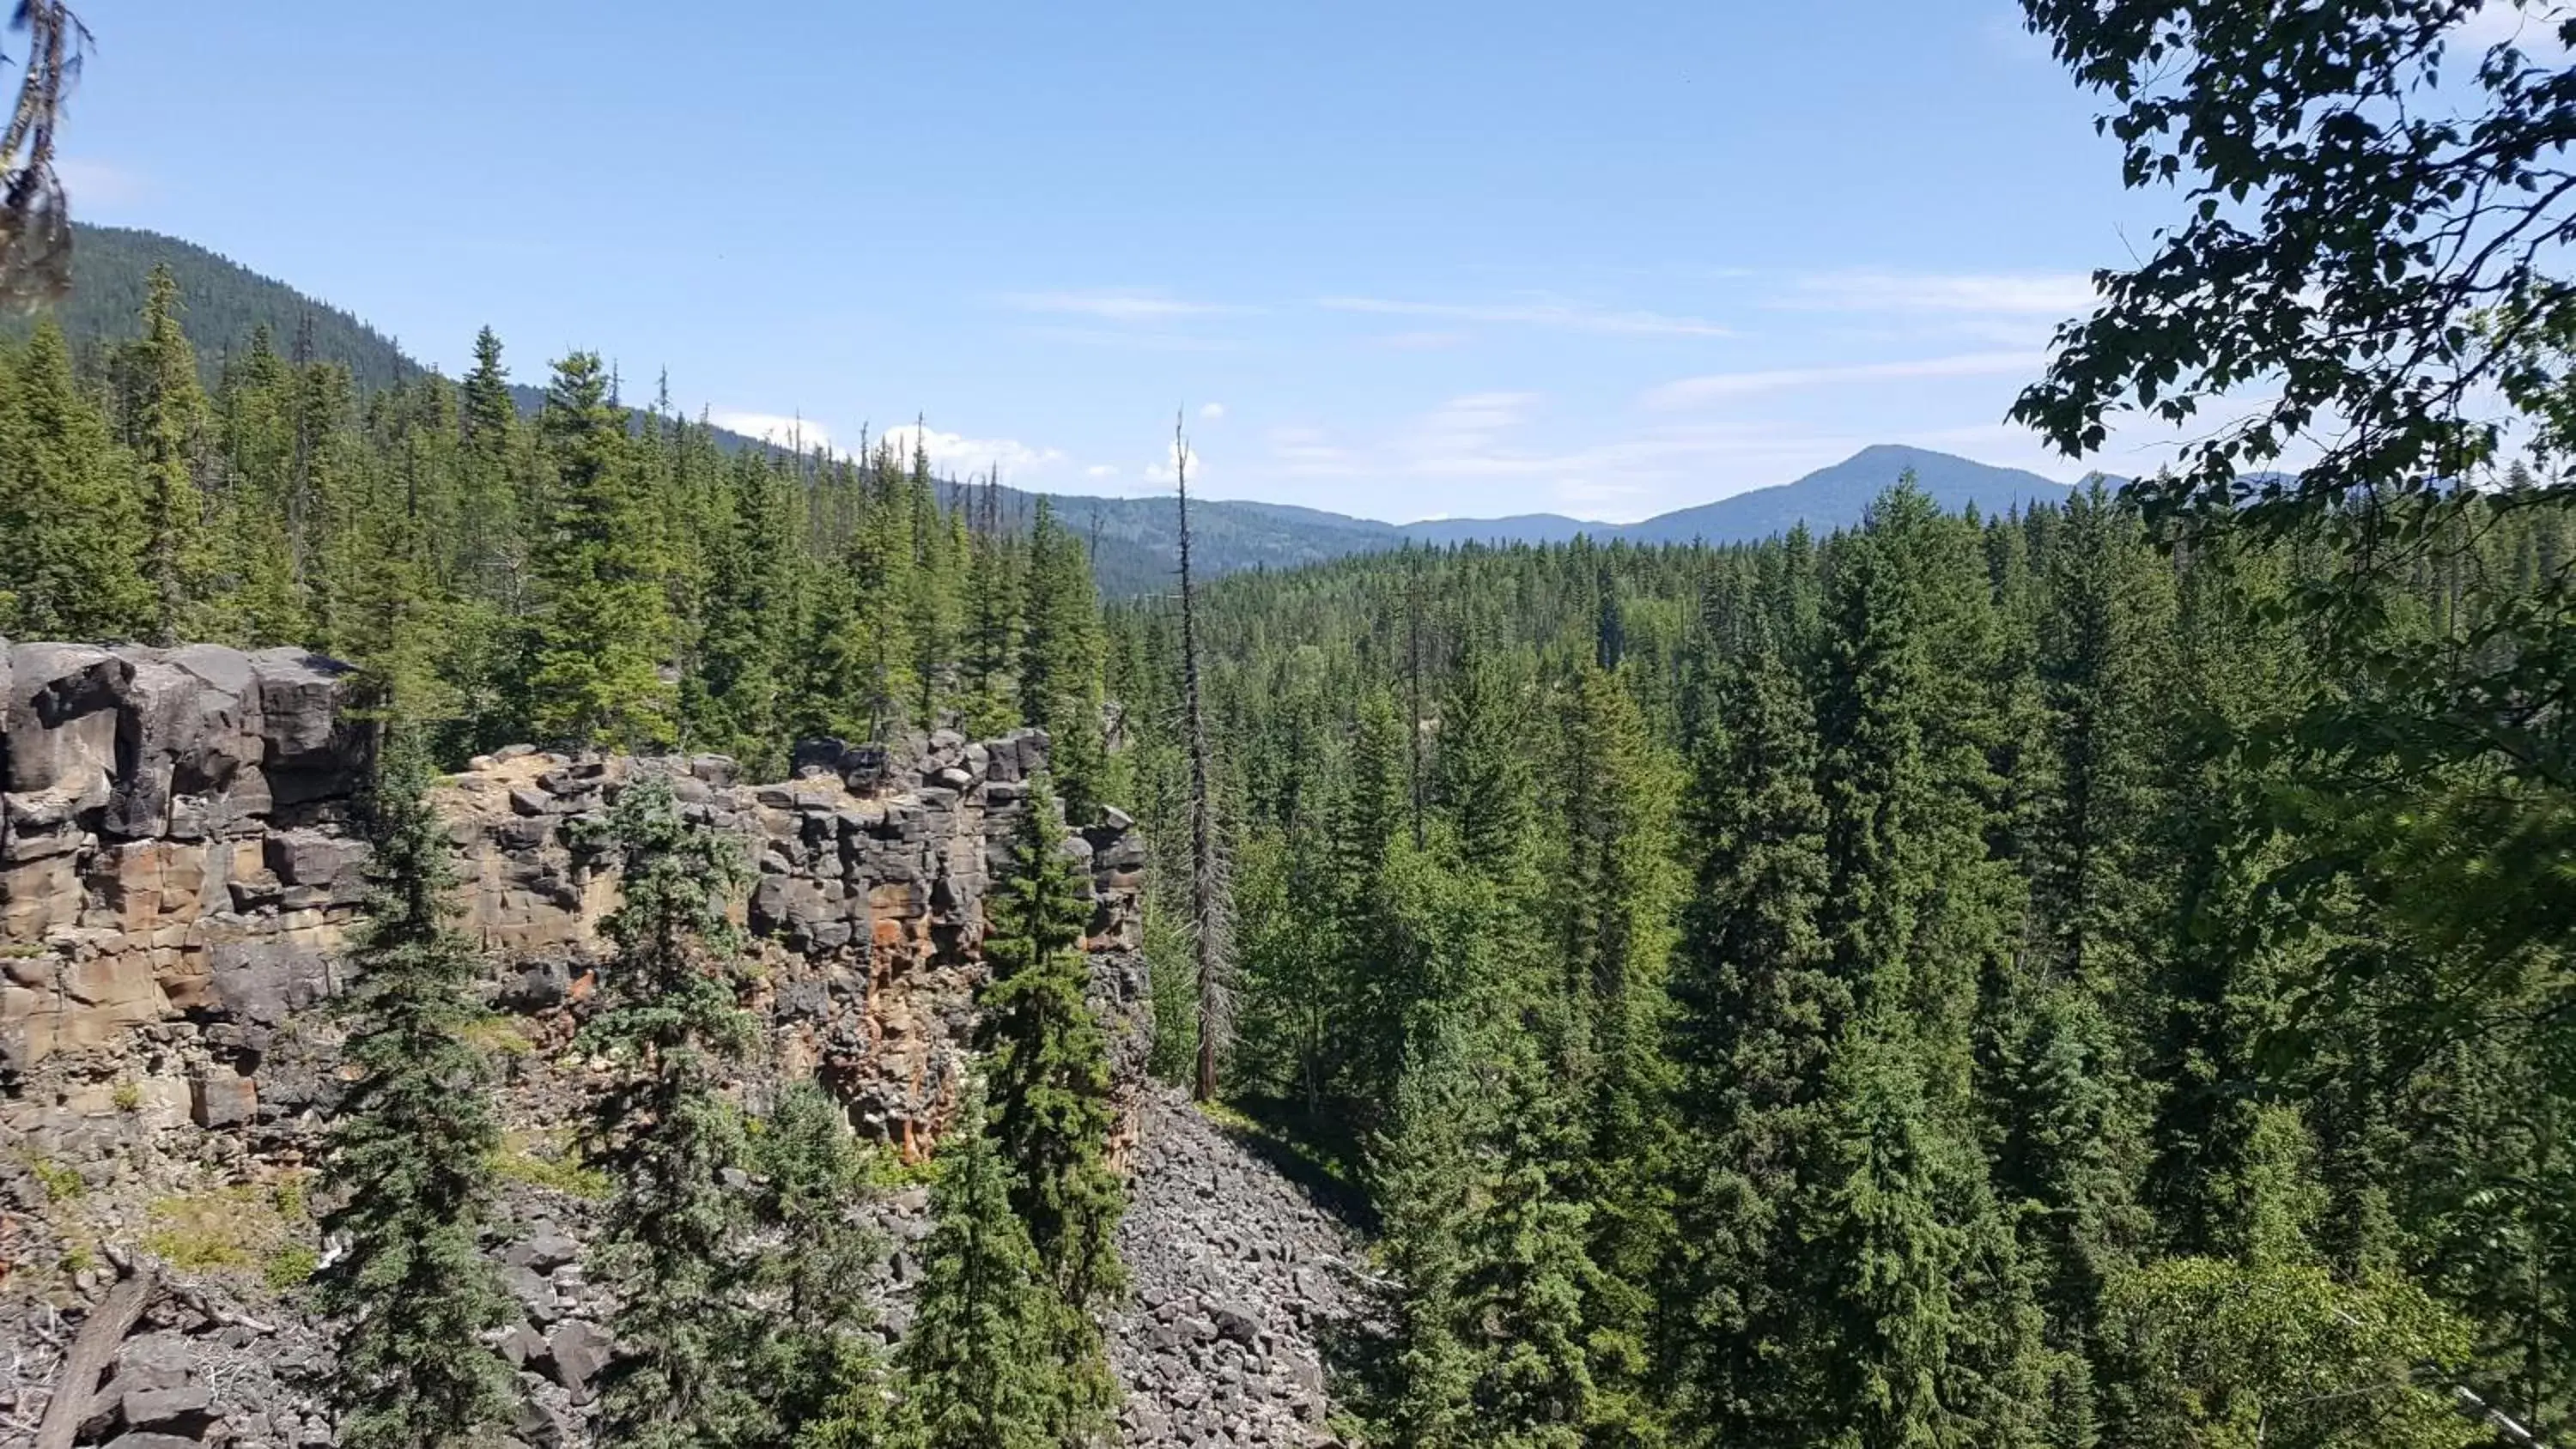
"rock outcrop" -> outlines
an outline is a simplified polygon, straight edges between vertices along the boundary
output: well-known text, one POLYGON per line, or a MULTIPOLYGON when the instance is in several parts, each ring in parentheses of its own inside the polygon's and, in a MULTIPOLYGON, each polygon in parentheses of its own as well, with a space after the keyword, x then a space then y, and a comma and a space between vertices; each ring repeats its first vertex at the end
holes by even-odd
MULTIPOLYGON (((330 1339, 287 1292, 318 1249, 304 1192, 340 1086, 330 999, 362 908, 367 851, 355 818, 375 746, 342 666, 301 652, 0 644, 0 1277, 0 1449, 29 1444, 72 1336, 126 1264, 149 1258, 167 1273, 83 1410, 80 1442, 134 1448, 327 1446, 330 1339)), ((751 1101, 788 1079, 824 1080, 858 1129, 910 1157, 928 1150, 960 1082, 982 964, 983 904, 1049 743, 1029 730, 977 743, 943 731, 884 755, 824 741, 800 752, 797 779, 749 785, 725 758, 577 758, 513 746, 434 786, 461 879, 461 925, 486 951, 504 1076, 503 1212, 486 1246, 520 1312, 494 1344, 519 1371, 518 1446, 586 1445, 612 1306, 584 1263, 602 1183, 582 1172, 570 1141, 592 1066, 569 1047, 600 963, 599 923, 618 891, 590 828, 641 774, 666 775, 691 815, 739 838, 758 872, 742 911, 759 961, 765 1044, 740 1086, 751 1101)), ((1151 1024, 1140 945, 1143 842, 1115 812, 1061 844, 1088 872, 1093 993, 1132 1112, 1120 1144, 1133 1198, 1121 1239, 1135 1289, 1113 1326, 1113 1357, 1127 1387, 1121 1437, 1140 1446, 1331 1444, 1323 1365, 1361 1311, 1352 1235, 1234 1136, 1144 1078, 1151 1024)), ((916 1186, 870 1208, 895 1248, 871 1288, 889 1339, 907 1319, 928 1195, 916 1186)))
MULTIPOLYGON (((337 1028, 322 1006, 344 983, 344 949, 362 911, 367 850, 355 820, 376 744, 341 665, 302 652, 0 643, 0 1206, 0 1446, 26 1442, 73 1324, 113 1278, 112 1260, 137 1249, 173 1269, 143 1318, 135 1359, 108 1378, 83 1443, 327 1444, 330 1433, 307 1370, 329 1363, 322 1334, 262 1285, 295 1281, 316 1251, 303 1192, 338 1090, 337 1028)), ((500 1345, 521 1369, 527 1407, 518 1437, 529 1445, 582 1442, 607 1306, 583 1275, 580 1248, 596 1190, 567 1149, 591 1066, 568 1048, 601 955, 597 926, 617 897, 613 862, 589 843, 616 794, 647 771, 668 776, 688 813, 739 838, 758 875, 743 909, 758 963, 765 1044, 739 1087, 754 1102, 781 1080, 820 1077, 859 1128, 913 1157, 929 1148, 961 1080, 982 966, 983 903, 1048 749, 1036 730, 978 743, 944 730, 883 756, 834 744, 808 753, 794 781, 750 785, 725 758, 573 758, 516 746, 476 760, 432 791, 456 850, 464 928, 486 949, 504 1053, 508 1230, 490 1246, 525 1314, 500 1345)), ((1120 1081, 1138 1084, 1151 1037, 1138 916, 1144 850, 1126 817, 1114 814, 1064 840, 1089 875, 1093 1005, 1108 1026, 1120 1081)), ((884 1205, 899 1238, 918 1232, 920 1194, 884 1205)))
MULTIPOLYGON (((38 644, 0 645, 0 1083, 0 1137, 52 1156, 123 1098, 178 1110, 200 1127, 296 1136, 327 1106, 328 1071, 290 1024, 336 990, 341 951, 363 901, 366 848, 351 822, 373 755, 373 732, 349 705, 345 669, 304 652, 38 644)), ((574 759, 519 747, 480 759, 434 792, 457 846, 466 926, 497 964, 496 1001, 533 1021, 539 1045, 588 989, 599 920, 616 900, 614 872, 580 841, 616 792, 641 770, 668 773, 691 814, 740 837, 759 871, 746 922, 772 970, 766 1008, 776 1071, 826 1077, 850 1105, 854 1123, 915 1151, 925 1145, 956 1082, 980 963, 981 901, 1048 747, 1040 731, 975 743, 945 730, 919 743, 902 771, 861 778, 818 764, 784 785, 742 785, 730 759, 574 759)), ((1137 917, 1143 846, 1116 814, 1065 842, 1090 867, 1095 993, 1130 1081, 1149 1043, 1137 917)))

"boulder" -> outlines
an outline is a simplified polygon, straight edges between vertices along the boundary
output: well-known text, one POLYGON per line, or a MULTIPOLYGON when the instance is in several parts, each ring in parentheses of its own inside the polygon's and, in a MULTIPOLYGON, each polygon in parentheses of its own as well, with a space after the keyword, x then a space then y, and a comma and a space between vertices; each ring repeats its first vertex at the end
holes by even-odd
POLYGON ((189 1433, 207 1418, 212 1401, 212 1393, 201 1385, 174 1388, 129 1390, 121 1397, 120 1410, 123 1421, 130 1428, 161 1428, 181 1424, 190 1425, 189 1433))
POLYGON ((179 1388, 187 1383, 196 1361, 196 1352, 187 1337, 174 1331, 160 1331, 129 1338, 119 1348, 110 1387, 120 1392, 146 1391, 179 1388))
POLYGON ((117 711, 130 665, 109 650, 81 644, 32 643, 10 646, 9 693, 0 703, 0 735, 5 735, 1 784, 21 810, 34 805, 33 796, 63 806, 70 815, 99 810, 107 806, 116 768, 117 711))
POLYGON ((595 1381, 611 1360, 612 1341, 603 1329, 585 1320, 571 1319, 559 1324, 547 1338, 548 1353, 542 1365, 550 1377, 563 1386, 576 1406, 587 1404, 596 1396, 595 1381))
POLYGON ((263 650, 248 656, 258 684, 263 764, 275 802, 282 806, 353 797, 372 765, 373 727, 352 717, 343 707, 351 667, 294 647, 263 650))

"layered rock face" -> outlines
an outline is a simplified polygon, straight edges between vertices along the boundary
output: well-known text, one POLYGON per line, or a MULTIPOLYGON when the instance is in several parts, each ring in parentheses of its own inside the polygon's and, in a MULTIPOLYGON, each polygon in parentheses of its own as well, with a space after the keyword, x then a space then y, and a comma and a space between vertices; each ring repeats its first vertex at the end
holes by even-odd
POLYGON ((270 1027, 323 993, 327 961, 355 914, 363 849, 345 838, 350 803, 371 764, 371 735, 344 710, 345 670, 294 649, 248 654, 204 646, 163 651, 54 644, 0 645, 0 1003, 0 1075, 23 1076, 59 1053, 116 1046, 133 1028, 181 1016, 270 1027))
MULTIPOLYGON (((0 1131, 41 1152, 97 1114, 107 1094, 140 1092, 208 1127, 309 1127, 327 1089, 305 1051, 279 1051, 291 1018, 330 995, 363 899, 366 848, 352 820, 373 760, 373 730, 351 707, 344 668, 296 650, 102 648, 40 643, 0 647, 0 1084, 14 1088, 0 1131)), ((457 848, 466 925, 501 971, 498 1003, 546 1025, 587 991, 599 944, 595 927, 616 899, 614 872, 579 843, 616 791, 642 770, 668 773, 691 814, 739 837, 760 869, 746 924, 767 959, 774 1068, 789 1075, 823 1074, 850 1104, 854 1122, 913 1149, 925 1145, 956 1078, 980 959, 981 894, 1001 863, 1047 741, 1034 731, 976 744, 943 731, 890 779, 862 778, 819 764, 788 785, 743 786, 730 760, 571 759, 518 748, 481 759, 434 791, 457 848)), ((1091 867, 1096 995, 1130 1080, 1147 1045, 1137 911, 1143 846, 1115 815, 1064 844, 1091 867)))
MULTIPOLYGON (((31 1443, 65 1349, 132 1250, 170 1267, 90 1404, 78 1443, 156 1449, 195 1443, 284 1448, 333 1442, 319 1387, 331 1370, 330 1337, 284 1290, 310 1266, 314 1230, 302 1196, 338 1094, 337 1026, 321 1007, 344 983, 346 944, 361 920, 366 849, 355 820, 375 745, 342 666, 299 652, 0 643, 0 1449, 31 1443)), ((584 1262, 601 1183, 580 1173, 570 1127, 595 1084, 570 1038, 603 962, 597 926, 618 897, 612 865, 591 842, 615 795, 646 771, 667 776, 690 814, 739 838, 758 875, 741 909, 759 960, 765 1044, 740 1086, 756 1102, 780 1079, 820 1077, 862 1130, 915 1156, 928 1148, 961 1081, 982 965, 983 903, 1047 754, 1042 733, 975 742, 942 732, 884 759, 831 745, 800 753, 798 779, 755 786, 724 758, 575 758, 512 747, 433 787, 461 876, 461 927, 486 950, 504 1068, 503 1212, 487 1245, 520 1312, 497 1346, 520 1371, 515 1443, 533 1449, 586 1444, 612 1307, 584 1262)), ((1145 1446, 1332 1443, 1323 1386, 1324 1347, 1355 1318, 1348 1233, 1187 1104, 1145 1086, 1150 1024, 1139 915, 1144 846, 1122 815, 1063 840, 1092 882, 1092 992, 1131 1111, 1119 1145, 1135 1201, 1121 1238, 1137 1291, 1114 1325, 1124 1440, 1145 1446)), ((915 1187, 869 1207, 897 1247, 872 1288, 889 1337, 906 1319, 928 1195, 915 1187)))

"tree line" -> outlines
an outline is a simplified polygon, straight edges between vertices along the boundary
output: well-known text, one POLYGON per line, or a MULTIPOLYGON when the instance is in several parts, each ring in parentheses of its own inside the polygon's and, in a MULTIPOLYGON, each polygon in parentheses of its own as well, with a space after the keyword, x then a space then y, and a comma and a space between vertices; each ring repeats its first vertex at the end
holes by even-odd
POLYGON ((577 351, 555 362, 533 417, 516 407, 500 341, 486 328, 461 381, 423 372, 362 394, 345 364, 257 333, 205 389, 175 280, 156 268, 133 337, 97 350, 85 368, 49 321, 0 365, 0 637, 305 646, 361 667, 386 711, 422 726, 442 760, 513 741, 619 748, 717 750, 779 773, 798 738, 883 741, 950 722, 983 733, 1029 721, 1053 732, 1060 783, 1079 820, 1119 790, 1101 737, 1099 605, 1082 543, 1042 502, 1030 527, 1005 526, 987 491, 934 477, 926 454, 881 439, 853 455, 719 446, 714 428, 675 416, 665 393, 633 410, 598 355, 577 351))
MULTIPOLYGON (((738 840, 687 818, 664 775, 628 783, 585 848, 620 871, 621 901, 602 924, 611 952, 574 1049, 606 1067, 589 1097, 582 1159, 612 1184, 585 1267, 614 1296, 594 1434, 605 1445, 823 1449, 1048 1449, 1100 1442, 1118 1398, 1099 1325, 1124 1283, 1114 1237, 1125 1197, 1105 1158, 1115 1109, 1103 1034, 1085 1004, 1087 899, 1060 845, 1065 821, 1043 775, 1035 781, 987 912, 975 1067, 939 1143, 912 1322, 888 1360, 869 1298, 889 1248, 863 1211, 883 1191, 890 1164, 854 1137, 841 1106, 811 1081, 747 1093, 759 1022, 743 1005, 753 973, 729 910, 751 874, 738 840)), ((326 1391, 340 1413, 338 1442, 360 1449, 407 1449, 484 1442, 519 1416, 513 1373, 494 1339, 517 1315, 478 1240, 493 1228, 502 1126, 477 986, 485 969, 452 926, 455 889, 445 828, 426 802, 426 757, 408 741, 392 751, 372 801, 369 923, 353 954, 351 992, 335 1004, 354 1078, 329 1133, 322 1226, 333 1247, 313 1286, 339 1347, 326 1391)))
MULTIPOLYGON (((2493 1431, 2453 1411, 2458 1387, 2548 1438, 2576 1417, 2576 1325, 2564 1119, 2570 980, 2563 951, 2533 940, 2498 958, 2462 950, 2456 916, 2529 890, 2514 843, 2480 833, 2501 800, 2535 793, 2489 762, 2380 756, 2353 648, 2294 601, 2349 570, 2340 543, 2211 533, 2163 550, 2139 512, 2098 488, 2007 518, 1950 517, 1901 484, 1852 532, 1725 549, 1572 546, 1390 555, 1215 585, 1197 606, 1231 837, 1242 992, 1228 1091, 1366 1194, 1399 1295, 1369 1406, 1385 1442, 1413 1445, 2466 1445, 2493 1431)), ((2565 509, 2472 508, 2374 596, 2378 650, 2465 646, 2576 560, 2576 522, 2565 509)), ((1165 605, 1115 614, 1110 676, 1122 700, 1171 690, 1178 624, 1165 605)), ((1187 837, 1178 739, 1156 738, 1132 767, 1147 821, 1174 857, 1187 837)))

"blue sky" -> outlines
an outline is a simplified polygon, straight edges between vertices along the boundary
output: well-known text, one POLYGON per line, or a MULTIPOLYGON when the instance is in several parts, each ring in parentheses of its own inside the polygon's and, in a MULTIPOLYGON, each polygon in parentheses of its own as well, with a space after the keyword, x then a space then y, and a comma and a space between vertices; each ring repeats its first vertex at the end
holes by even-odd
POLYGON ((2011 0, 1855 0, 1842 4, 1234 4, 381 4, 96 0, 82 8, 98 40, 63 141, 76 215, 178 233, 357 312, 452 373, 488 321, 524 381, 575 345, 610 355, 639 393, 667 367, 675 400, 752 431, 797 414, 839 443, 922 414, 942 463, 1050 491, 1140 493, 1168 487, 1172 417, 1185 407, 1205 489, 1393 519, 1547 510, 1622 521, 1787 479, 1879 440, 1917 443, 2072 478, 2079 471, 2001 421, 2056 322, 2085 305, 2085 273, 2141 250, 2168 198, 2121 192, 2114 146, 2091 133, 2092 104, 2020 29, 2011 0))

